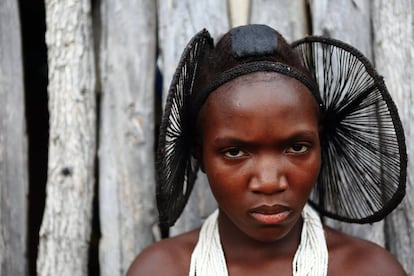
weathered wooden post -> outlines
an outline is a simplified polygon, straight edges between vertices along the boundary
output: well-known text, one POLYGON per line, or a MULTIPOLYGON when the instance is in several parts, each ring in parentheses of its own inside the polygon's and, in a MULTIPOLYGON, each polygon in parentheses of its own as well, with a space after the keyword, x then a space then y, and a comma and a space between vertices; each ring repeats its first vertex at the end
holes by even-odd
POLYGON ((387 238, 387 243, 391 251, 401 262, 409 275, 414 275, 414 257, 412 253, 414 246, 414 235, 413 231, 414 223, 414 216, 412 210, 414 202, 414 143, 414 79, 412 75, 414 64, 414 36, 413 19, 414 5, 412 1, 408 0, 400 1, 392 1, 380 0, 378 1, 373 1, 373 21, 374 53, 376 65, 380 73, 384 75, 389 91, 397 105, 405 131, 408 156, 407 181, 407 194, 401 205, 387 219, 385 225, 385 234, 387 238))
POLYGON ((90 11, 90 2, 86 0, 45 0, 47 29, 46 40, 48 48, 49 82, 48 90, 49 100, 50 124, 47 192, 45 211, 40 232, 39 251, 37 263, 38 275, 87 275, 88 254, 91 226, 91 218, 94 176, 96 114, 95 101, 95 69, 90 11))
POLYGON ((27 161, 27 148, 25 122, 23 78, 20 27, 18 1, 14 0, 0 1, 0 129, 0 254, 0 275, 27 275, 27 205, 28 182, 27 161))
MULTIPOLYGON (((158 1, 159 36, 160 58, 161 69, 164 79, 164 101, 165 103, 166 93, 181 54, 186 44, 194 34, 204 28, 208 29, 211 35, 215 37, 226 32, 230 27, 228 16, 227 1, 217 0, 200 1, 184 0, 173 0, 171 1, 158 1)), ((193 229, 201 224, 201 220, 210 214, 215 207, 215 201, 212 196, 203 173, 199 173, 197 183, 195 184, 193 192, 185 209, 183 214, 176 224, 171 230, 172 235, 193 229)))
MULTIPOLYGON (((360 50, 368 59, 372 61, 372 48, 371 25, 371 12, 370 1, 366 0, 358 1, 350 1, 352 0, 340 1, 312 0, 310 3, 311 16, 313 29, 313 34, 318 35, 322 35, 338 39, 348 43, 360 50)), ((373 241, 380 245, 385 246, 384 227, 384 223, 380 222, 370 225, 361 225, 342 223, 327 219, 327 224, 350 234, 356 236, 373 241)))
POLYGON ((249 23, 250 15, 250 8, 251 0, 228 0, 228 8, 229 10, 231 27, 235 27, 240 25, 244 25, 249 23))
POLYGON ((154 99, 155 95, 154 86, 156 55, 156 0, 124 0, 118 1, 102 0, 100 12, 101 18, 101 33, 99 58, 100 78, 102 94, 101 109, 99 161, 99 194, 100 218, 102 237, 100 247, 100 261, 101 275, 124 275, 135 257, 140 251, 154 240, 152 229, 156 224, 154 166, 154 99))
POLYGON ((265 24, 270 26, 279 31, 289 42, 304 37, 307 33, 310 26, 308 26, 308 20, 306 10, 306 0, 251 0, 251 14, 250 23, 261 24, 265 24))

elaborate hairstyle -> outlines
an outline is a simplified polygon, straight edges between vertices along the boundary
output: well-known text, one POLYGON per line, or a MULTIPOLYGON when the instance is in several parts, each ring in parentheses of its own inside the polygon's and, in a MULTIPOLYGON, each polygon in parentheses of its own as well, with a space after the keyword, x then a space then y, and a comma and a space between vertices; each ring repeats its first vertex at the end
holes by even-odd
POLYGON ((268 26, 262 25, 248 25, 232 29, 221 38, 215 47, 211 43, 201 55, 197 73, 195 77, 194 86, 191 95, 192 102, 191 103, 192 117, 196 118, 197 113, 209 94, 223 84, 242 75, 260 71, 272 71, 281 73, 297 79, 306 85, 315 97, 319 104, 321 100, 316 82, 302 63, 299 53, 292 48, 280 34, 268 26))
POLYGON ((340 41, 321 37, 308 37, 289 45, 278 32, 265 25, 248 25, 232 29, 222 37, 215 47, 208 31, 203 30, 194 36, 184 51, 170 87, 161 127, 157 159, 157 200, 161 228, 165 230, 172 226, 181 213, 192 190, 198 169, 198 164, 191 154, 191 149, 194 125, 198 112, 210 93, 228 81, 246 74, 267 71, 280 73, 296 79, 303 83, 315 97, 323 112, 321 140, 323 141, 321 149, 322 166, 318 180, 308 200, 321 214, 343 221, 361 223, 368 223, 380 220, 393 210, 401 201, 405 193, 406 168, 407 158, 403 129, 396 108, 381 78, 368 61, 358 50, 340 41))

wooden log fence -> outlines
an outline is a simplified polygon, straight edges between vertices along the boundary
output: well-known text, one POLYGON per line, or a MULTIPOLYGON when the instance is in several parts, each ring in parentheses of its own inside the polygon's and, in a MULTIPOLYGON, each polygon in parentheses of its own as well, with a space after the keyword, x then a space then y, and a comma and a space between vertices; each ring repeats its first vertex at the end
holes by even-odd
POLYGON ((413 230, 414 224, 414 217, 411 211, 413 207, 414 199, 414 152, 414 78, 412 75, 412 69, 414 65, 414 30, 413 26, 414 18, 414 4, 411 0, 397 1, 391 1, 382 0, 373 2, 372 10, 373 18, 373 51, 375 58, 375 62, 380 73, 383 74, 389 90, 398 107, 405 132, 407 144, 408 159, 407 178, 407 192, 406 197, 401 204, 391 215, 386 218, 384 230, 386 239, 385 244, 404 266, 409 275, 414 275, 414 257, 412 253, 414 234, 413 230))
MULTIPOLYGON (((88 275, 88 257, 92 227, 92 197, 98 197, 100 230, 99 253, 100 275, 124 275, 134 257, 145 247, 159 238, 155 200, 154 150, 156 142, 157 119, 166 96, 168 86, 183 48, 192 35, 203 28, 207 28, 216 40, 230 27, 248 23, 267 24, 277 29, 290 41, 312 34, 329 36, 348 42, 362 51, 384 76, 389 89, 397 104, 405 130, 409 160, 414 160, 414 91, 414 79, 411 72, 414 62, 414 5, 412 1, 362 0, 329 1, 325 0, 209 0, 203 1, 181 0, 96 0, 92 2, 88 0, 45 0, 49 75, 49 151, 46 205, 41 228, 37 264, 37 275, 88 275), (162 74, 162 93, 156 94, 156 69, 162 74), (100 192, 94 195, 95 182, 100 192)), ((28 275, 27 244, 27 200, 28 182, 27 148, 24 115, 24 98, 18 0, 2 0, 0 4, 0 121, 0 275, 28 275)), ((411 211, 414 201, 414 164, 409 161, 407 184, 407 196, 397 210, 383 222, 361 226, 347 224, 326 220, 328 224, 352 234, 375 242, 389 249, 400 261, 410 275, 414 275, 414 257, 411 253, 414 248, 414 215, 411 211)), ((216 206, 204 175, 200 173, 194 191, 182 216, 170 232, 175 235, 199 226, 203 220, 216 206)))
POLYGON ((94 176, 96 137, 95 62, 94 55, 91 10, 91 6, 88 0, 71 1, 67 0, 46 0, 46 42, 48 49, 49 83, 48 87, 50 124, 49 138, 48 177, 46 189, 46 201, 44 214, 39 236, 39 247, 37 263, 37 271, 39 275, 87 275, 88 255, 91 227, 93 189, 95 181, 94 176))
POLYGON ((27 245, 27 209, 28 177, 27 160, 28 156, 26 136, 24 104, 23 69, 22 59, 19 14, 17 2, 13 0, 0 1, 0 129, 0 275, 25 275, 27 271, 26 251, 27 245))
POLYGON ((156 8, 155 1, 141 0, 124 0, 120 1, 102 0, 100 9, 101 35, 99 42, 99 67, 101 87, 101 110, 99 160, 99 190, 100 222, 102 235, 99 253, 102 275, 124 275, 137 252, 154 241, 153 228, 156 224, 154 165, 153 149, 154 145, 154 85, 156 54, 156 8))

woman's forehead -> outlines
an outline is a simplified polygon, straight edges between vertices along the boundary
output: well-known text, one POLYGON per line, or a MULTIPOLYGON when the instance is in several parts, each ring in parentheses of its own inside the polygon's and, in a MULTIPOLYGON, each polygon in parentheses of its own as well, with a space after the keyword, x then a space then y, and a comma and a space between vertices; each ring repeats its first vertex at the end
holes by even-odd
MULTIPOLYGON (((235 90, 234 88, 239 88, 245 86, 251 86, 256 83, 262 83, 263 85, 272 86, 276 89, 281 86, 290 86, 301 89, 304 88, 309 91, 309 89, 299 81, 295 79, 280 73, 274 72, 257 72, 253 73, 247 74, 236 78, 224 84, 215 91, 235 90)), ((216 93, 214 91, 211 93, 216 93)), ((312 95, 310 91, 308 92, 312 95)))
POLYGON ((237 139, 241 139, 253 141, 257 143, 265 141, 284 141, 289 137, 300 132, 312 132, 315 136, 319 131, 319 119, 316 102, 311 94, 306 87, 294 79, 285 78, 271 80, 265 79, 266 80, 258 79, 257 81, 237 82, 233 85, 227 87, 223 86, 213 92, 207 100, 200 114, 200 129, 204 139, 215 139, 218 137, 237 137, 237 139))
POLYGON ((260 112, 276 114, 275 111, 279 110, 278 116, 287 116, 290 111, 294 111, 293 115, 290 112, 289 116, 294 116, 295 111, 308 110, 312 121, 318 121, 319 117, 319 108, 317 103, 312 94, 305 85, 295 79, 276 73, 254 73, 256 74, 247 75, 233 80, 218 88, 210 94, 201 110, 199 119, 202 121, 211 119, 214 114, 220 113, 229 118, 243 114, 243 116, 252 116, 256 115, 255 113, 260 112), (248 109, 249 113, 242 113, 248 109))
POLYGON ((303 99, 303 104, 307 104, 309 102, 317 106, 317 103, 309 89, 298 80, 282 74, 274 72, 257 72, 251 74, 243 75, 226 83, 211 93, 211 94, 207 99, 206 104, 220 104, 225 106, 229 104, 233 101, 242 101, 240 100, 250 101, 258 97, 264 97, 264 100, 273 100, 282 101, 287 98, 294 97, 303 99), (268 92, 266 96, 265 92, 268 92))

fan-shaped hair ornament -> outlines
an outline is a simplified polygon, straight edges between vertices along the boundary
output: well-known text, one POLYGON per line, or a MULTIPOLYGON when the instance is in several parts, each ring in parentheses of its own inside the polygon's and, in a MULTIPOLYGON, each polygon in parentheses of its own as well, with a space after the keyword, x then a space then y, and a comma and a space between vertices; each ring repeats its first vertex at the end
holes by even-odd
POLYGON ((174 224, 184 208, 187 202, 195 182, 198 169, 198 165, 192 156, 189 138, 192 135, 187 132, 192 131, 188 126, 190 107, 190 95, 193 86, 199 60, 207 47, 213 47, 213 41, 207 30, 202 30, 192 38, 186 47, 181 57, 172 81, 166 102, 164 117, 161 124, 157 156, 157 204, 159 212, 159 221, 163 236, 168 235, 168 228, 174 224))
POLYGON ((405 194, 406 169, 407 161, 406 147, 402 125, 397 112, 397 108, 391 98, 383 81, 366 58, 356 49, 340 41, 321 37, 308 37, 291 44, 299 50, 304 60, 304 65, 308 68, 318 84, 325 111, 322 120, 322 165, 318 181, 310 197, 310 203, 322 214, 341 221, 361 223, 371 223, 382 219, 394 209, 401 201, 405 194))

